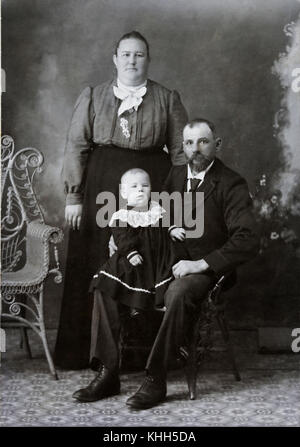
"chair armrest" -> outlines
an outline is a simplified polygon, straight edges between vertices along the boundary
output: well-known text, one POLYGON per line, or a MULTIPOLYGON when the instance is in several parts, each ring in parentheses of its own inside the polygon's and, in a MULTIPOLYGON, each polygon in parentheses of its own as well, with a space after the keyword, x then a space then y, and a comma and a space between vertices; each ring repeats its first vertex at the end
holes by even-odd
POLYGON ((56 245, 63 240, 63 232, 60 228, 47 225, 38 221, 32 221, 28 223, 26 237, 27 241, 26 245, 27 263, 33 265, 39 264, 43 264, 43 275, 52 274, 56 275, 54 279, 55 283, 60 283, 62 280, 62 275, 60 268, 58 252, 56 245), (54 249, 55 267, 49 270, 50 256, 49 254, 50 244, 54 244, 54 249))
POLYGON ((47 225, 36 220, 37 221, 32 221, 28 223, 27 230, 27 234, 26 236, 28 241, 36 239, 43 241, 44 243, 49 242, 54 244, 59 243, 63 240, 63 232, 60 228, 47 225))

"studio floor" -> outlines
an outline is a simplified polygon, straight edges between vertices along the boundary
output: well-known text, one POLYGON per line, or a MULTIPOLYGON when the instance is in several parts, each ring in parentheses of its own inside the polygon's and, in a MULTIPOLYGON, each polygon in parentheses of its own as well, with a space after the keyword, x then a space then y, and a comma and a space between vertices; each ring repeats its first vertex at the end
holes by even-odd
MULTIPOLYGON (((81 427, 109 427, 166 426, 207 427, 211 426, 228 427, 266 427, 300 427, 300 369, 299 354, 285 354, 267 355, 245 352, 237 352, 237 358, 242 379, 241 383, 235 381, 223 352, 212 353, 211 358, 205 362, 198 376, 197 399, 193 401, 188 400, 187 387, 182 370, 172 371, 169 375, 167 400, 158 406, 144 411, 130 410, 126 405, 126 400, 137 388, 143 379, 143 372, 131 372, 121 374, 122 387, 120 395, 92 403, 80 403, 72 400, 72 394, 76 389, 86 386, 95 374, 91 370, 71 371, 59 371, 59 380, 55 381, 49 373, 47 364, 38 341, 33 339, 32 347, 34 359, 29 361, 18 343, 18 331, 9 330, 7 336, 7 351, 2 357, 1 372, 0 399, 1 404, 0 423, 1 427, 81 427)), ((53 345, 54 334, 50 334, 50 345, 53 345)))

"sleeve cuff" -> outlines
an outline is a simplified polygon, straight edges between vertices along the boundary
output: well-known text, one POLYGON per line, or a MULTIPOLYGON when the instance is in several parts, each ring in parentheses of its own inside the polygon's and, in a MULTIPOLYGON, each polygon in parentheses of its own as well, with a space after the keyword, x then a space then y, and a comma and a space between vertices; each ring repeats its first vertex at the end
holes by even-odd
POLYGON ((134 256, 139 253, 137 252, 139 251, 135 250, 131 252, 127 255, 127 259, 129 260, 134 256))
POLYGON ((173 225, 169 227, 168 230, 168 234, 170 234, 170 233, 174 228, 178 228, 177 227, 176 225, 173 225))
POLYGON ((229 261, 224 257, 220 251, 221 250, 215 250, 203 258, 210 267, 215 273, 220 274, 225 272, 230 269, 231 266, 229 261))
POLYGON ((83 197, 81 193, 68 193, 66 197, 66 205, 73 205, 82 204, 83 200, 83 197))

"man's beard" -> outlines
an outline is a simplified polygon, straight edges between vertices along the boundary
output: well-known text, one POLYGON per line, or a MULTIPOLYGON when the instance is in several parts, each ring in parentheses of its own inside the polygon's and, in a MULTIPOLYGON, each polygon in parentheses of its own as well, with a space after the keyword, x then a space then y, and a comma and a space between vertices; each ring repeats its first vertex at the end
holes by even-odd
POLYGON ((190 158, 188 161, 188 163, 193 172, 199 172, 204 170, 209 166, 212 161, 208 159, 201 154, 198 153, 190 157, 190 158))

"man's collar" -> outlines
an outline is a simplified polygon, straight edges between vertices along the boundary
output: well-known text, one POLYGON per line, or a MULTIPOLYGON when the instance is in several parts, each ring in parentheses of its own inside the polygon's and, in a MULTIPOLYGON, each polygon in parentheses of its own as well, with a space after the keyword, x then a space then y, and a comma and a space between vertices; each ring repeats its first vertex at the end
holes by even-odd
POLYGON ((211 168, 213 165, 215 161, 215 159, 214 159, 205 170, 200 171, 198 174, 194 175, 193 175, 189 164, 187 164, 187 178, 190 179, 192 178, 195 179, 203 180, 206 174, 211 168))

